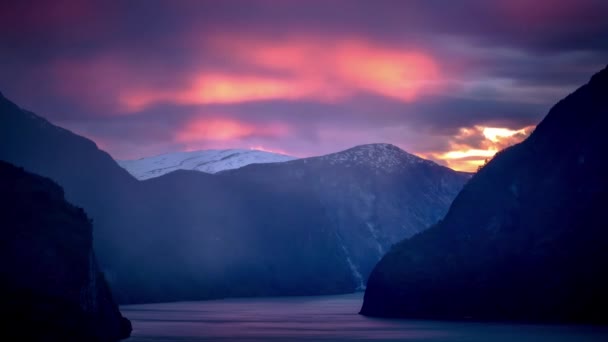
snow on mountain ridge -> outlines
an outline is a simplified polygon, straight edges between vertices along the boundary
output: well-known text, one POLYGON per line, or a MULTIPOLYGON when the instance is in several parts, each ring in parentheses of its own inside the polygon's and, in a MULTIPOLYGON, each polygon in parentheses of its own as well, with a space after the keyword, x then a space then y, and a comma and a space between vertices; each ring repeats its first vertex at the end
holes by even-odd
POLYGON ((292 162, 304 162, 316 160, 333 165, 342 165, 347 167, 356 166, 366 166, 376 170, 390 173, 411 165, 423 164, 442 167, 431 161, 416 156, 405 151, 394 145, 385 143, 377 143, 356 146, 343 151, 325 155, 300 159, 286 155, 258 150, 235 149, 217 150, 204 150, 189 152, 178 152, 132 160, 117 161, 119 165, 128 171, 139 180, 143 180, 160 176, 176 170, 195 170, 210 173, 215 173, 226 170, 237 169, 250 164, 263 163, 292 162))
POLYGON ((339 152, 312 158, 328 162, 332 165, 344 165, 348 167, 356 165, 371 167, 375 169, 387 172, 392 172, 404 166, 418 164, 423 164, 439 166, 439 165, 431 161, 416 156, 405 151, 394 145, 385 143, 375 143, 371 144, 361 145, 339 152))
POLYGON ((208 173, 216 173, 225 170, 240 168, 246 165, 257 163, 270 163, 290 161, 296 159, 295 157, 258 150, 234 149, 227 149, 225 150, 204 150, 188 152, 182 152, 168 153, 151 157, 147 157, 135 160, 127 160, 117 161, 120 166, 124 168, 135 177, 140 180, 154 178, 176 170, 195 170, 208 173))

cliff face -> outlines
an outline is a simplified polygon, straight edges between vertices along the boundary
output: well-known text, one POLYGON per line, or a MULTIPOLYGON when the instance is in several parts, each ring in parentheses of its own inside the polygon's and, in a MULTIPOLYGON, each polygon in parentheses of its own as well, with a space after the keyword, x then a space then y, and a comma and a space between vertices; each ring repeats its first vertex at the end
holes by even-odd
POLYGON ((115 341, 128 337, 131 329, 130 322, 121 316, 103 276, 96 262, 92 244, 92 224, 82 209, 73 206, 65 201, 63 191, 60 187, 48 179, 28 173, 5 162, 0 162, 0 223, 2 238, 0 242, 0 296, 4 312, 9 324, 0 334, 17 337, 21 340, 60 341, 115 341))
POLYGON ((605 204, 608 197, 608 162, 605 157, 608 144, 604 132, 608 124, 608 68, 593 76, 590 82, 554 106, 527 141, 503 151, 471 179, 454 201, 445 218, 435 226, 420 234, 395 246, 377 265, 370 277, 361 314, 374 316, 492 320, 608 322, 608 316, 603 313, 608 304, 608 234, 605 211, 605 204))

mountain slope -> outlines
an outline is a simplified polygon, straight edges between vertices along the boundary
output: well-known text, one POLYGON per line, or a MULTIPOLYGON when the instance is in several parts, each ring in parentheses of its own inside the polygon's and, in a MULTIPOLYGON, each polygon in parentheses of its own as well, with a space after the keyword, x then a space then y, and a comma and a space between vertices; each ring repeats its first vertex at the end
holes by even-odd
POLYGON ((440 223, 420 234, 395 246, 377 265, 370 278, 361 314, 374 316, 494 320, 608 322, 604 312, 608 302, 608 235, 604 210, 608 190, 606 150, 608 145, 603 133, 608 121, 608 67, 592 77, 591 81, 555 105, 527 140, 502 152, 471 179, 454 201, 448 213, 440 223))
POLYGON ((91 223, 82 210, 65 202, 62 189, 48 179, 28 173, 9 164, 0 161, 0 224, 2 236, 0 252, 0 293, 6 318, 12 323, 3 330, 2 335, 16 337, 20 340, 37 341, 61 341, 84 340, 113 341, 128 337, 130 330, 130 322, 121 316, 117 306, 113 303, 109 288, 96 262, 92 246, 92 230, 91 223))
POLYGON ((134 160, 127 160, 117 161, 120 166, 124 168, 135 177, 140 180, 152 178, 177 170, 195 170, 210 173, 216 173, 225 170, 234 169, 255 163, 272 163, 288 161, 296 158, 286 155, 256 150, 232 149, 224 150, 202 150, 198 151, 169 153, 156 156, 143 158, 134 160))
POLYGON ((425 162, 394 147, 385 145, 370 145, 328 156, 279 163, 255 164, 214 174, 182 170, 139 182, 90 141, 49 123, 0 96, 0 158, 55 180, 64 187, 67 199, 85 209, 95 222, 95 250, 115 297, 122 303, 205 299, 232 296, 305 295, 343 293, 363 287, 371 268, 392 243, 420 231, 441 217, 468 177, 430 162, 425 162), (385 168, 379 166, 396 160, 398 164, 385 168))
POLYGON ((234 181, 238 179, 261 185, 262 188, 285 192, 287 184, 292 193, 309 192, 311 197, 319 199, 326 215, 332 223, 332 231, 338 247, 344 254, 357 287, 364 288, 371 269, 391 245, 402 239, 418 233, 444 216, 452 200, 460 190, 469 177, 430 161, 419 158, 389 144, 370 144, 355 147, 348 150, 324 156, 302 159, 276 164, 252 165, 236 170, 224 172, 217 176, 234 181))
POLYGON ((23 110, 0 95, 0 158, 55 180, 64 187, 67 199, 86 209, 96 224, 94 240, 98 258, 117 300, 122 303, 146 302, 214 298, 229 296, 341 293, 355 290, 348 266, 329 233, 331 226, 318 199, 305 193, 273 192, 245 182, 226 181, 206 173, 181 170, 142 182, 136 180, 123 169, 106 153, 98 149, 93 142, 54 125, 30 112, 23 110))

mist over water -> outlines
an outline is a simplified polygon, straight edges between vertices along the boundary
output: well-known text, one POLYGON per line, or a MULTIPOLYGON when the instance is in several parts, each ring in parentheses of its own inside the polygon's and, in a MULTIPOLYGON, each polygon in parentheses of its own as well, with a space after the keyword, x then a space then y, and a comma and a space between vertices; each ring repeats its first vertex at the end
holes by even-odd
POLYGON ((548 325, 466 323, 416 320, 399 320, 370 318, 358 315, 363 299, 362 292, 348 295, 330 296, 266 298, 245 298, 205 301, 121 306, 123 314, 133 322, 134 331, 128 342, 151 341, 343 341, 349 340, 366 341, 426 341, 471 342, 533 342, 542 341, 575 342, 608 341, 608 327, 548 325))

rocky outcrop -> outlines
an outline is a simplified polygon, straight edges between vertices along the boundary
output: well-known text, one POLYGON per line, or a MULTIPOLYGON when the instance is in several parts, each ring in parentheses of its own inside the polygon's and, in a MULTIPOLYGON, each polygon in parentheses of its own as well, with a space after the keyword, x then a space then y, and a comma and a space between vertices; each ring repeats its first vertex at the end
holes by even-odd
POLYGON ((608 125, 608 68, 593 76, 590 82, 555 105, 527 140, 500 153, 471 179, 454 201, 445 218, 435 226, 395 246, 378 264, 370 276, 361 313, 370 316, 491 320, 549 321, 608 323, 605 309, 608 305, 608 233, 605 210, 608 187, 606 150, 608 146, 604 131, 608 125))
POLYGON ((96 261, 92 243, 92 224, 82 209, 73 206, 65 201, 62 189, 50 180, 27 172, 4 162, 0 162, 0 249, 0 294, 4 320, 9 322, 0 334, 24 341, 115 341, 128 337, 131 330, 130 322, 122 317, 96 261))

